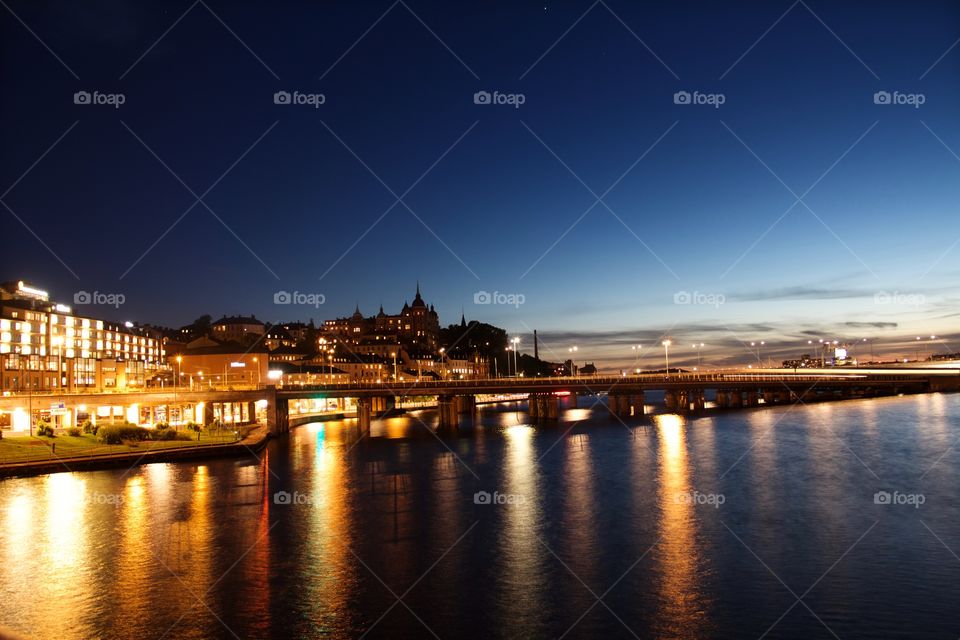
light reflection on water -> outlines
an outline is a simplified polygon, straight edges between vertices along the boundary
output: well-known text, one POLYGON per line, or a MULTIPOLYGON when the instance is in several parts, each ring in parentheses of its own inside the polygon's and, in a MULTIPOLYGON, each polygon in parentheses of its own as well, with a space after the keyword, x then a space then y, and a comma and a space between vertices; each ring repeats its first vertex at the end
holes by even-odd
MULTIPOLYGON (((425 637, 428 627, 442 637, 572 637, 623 636, 658 637, 760 637, 793 601, 780 579, 800 594, 829 570, 805 600, 840 637, 955 635, 960 623, 952 609, 960 596, 960 564, 943 546, 960 549, 959 460, 948 448, 960 437, 960 396, 937 395, 719 413, 689 419, 671 414, 616 421, 597 408, 564 409, 559 424, 532 425, 514 405, 491 406, 464 420, 459 433, 441 439, 425 430, 437 420, 429 411, 376 422, 373 431, 383 437, 358 439, 355 420, 308 425, 269 445, 261 462, 235 459, 0 481, 0 624, 44 638, 123 638, 231 636, 224 624, 241 637, 358 637, 373 626, 369 637, 425 637), (923 509, 877 506, 871 496, 880 488, 924 492, 923 509), (475 504, 477 491, 499 492, 504 504, 475 504), (279 503, 278 491, 301 496, 296 503, 279 503), (724 495, 720 506, 697 502, 709 495, 724 495), (843 555, 874 522, 876 528, 843 555)), ((775 626, 771 636, 815 637, 829 634, 817 619, 798 608, 775 626)))

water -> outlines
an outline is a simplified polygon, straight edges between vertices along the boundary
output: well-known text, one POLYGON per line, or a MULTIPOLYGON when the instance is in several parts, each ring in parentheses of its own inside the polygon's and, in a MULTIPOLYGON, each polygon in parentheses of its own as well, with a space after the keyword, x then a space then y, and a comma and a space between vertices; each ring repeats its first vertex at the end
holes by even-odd
POLYGON ((43 638, 313 638, 366 637, 593 638, 769 637, 796 638, 957 637, 960 633, 960 507, 957 500, 960 427, 960 396, 939 394, 734 412, 687 419, 672 414, 618 421, 599 408, 566 410, 559 425, 532 427, 509 404, 482 409, 477 425, 440 439, 420 423, 436 421, 429 411, 374 424, 374 438, 357 441, 353 421, 308 425, 269 445, 262 460, 220 460, 0 481, 0 625, 43 638), (878 490, 905 504, 876 504, 878 490), (474 495, 483 490, 498 504, 476 504, 474 495))

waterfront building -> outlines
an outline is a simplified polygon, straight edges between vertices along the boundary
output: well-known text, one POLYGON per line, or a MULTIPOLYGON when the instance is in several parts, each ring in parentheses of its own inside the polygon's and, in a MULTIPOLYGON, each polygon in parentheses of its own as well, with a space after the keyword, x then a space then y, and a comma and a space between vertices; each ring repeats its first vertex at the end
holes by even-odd
POLYGON ((268 383, 269 378, 269 351, 260 344, 250 347, 235 341, 222 342, 204 337, 187 344, 178 354, 169 356, 168 360, 172 375, 179 380, 177 387, 197 390, 224 386, 242 388, 268 383))
POLYGON ((120 390, 143 388, 163 369, 165 352, 159 336, 145 328, 136 326, 129 322, 119 323, 93 317, 69 306, 51 301, 48 292, 22 281, 0 284, 0 388, 3 392, 40 391, 120 390))

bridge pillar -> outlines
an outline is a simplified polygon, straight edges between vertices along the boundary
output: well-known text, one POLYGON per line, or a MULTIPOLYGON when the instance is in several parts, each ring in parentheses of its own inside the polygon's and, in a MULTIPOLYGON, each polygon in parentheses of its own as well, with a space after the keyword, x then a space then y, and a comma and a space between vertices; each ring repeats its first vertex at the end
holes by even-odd
POLYGON ((557 420, 559 415, 559 405, 561 401, 560 397, 555 396, 551 394, 544 395, 544 400, 546 407, 546 418, 550 420, 557 420))
POLYGON ((771 405, 775 403, 776 399, 776 395, 773 389, 764 389, 762 393, 763 399, 765 404, 771 405))
POLYGON ((361 436, 365 435, 369 435, 370 431, 371 423, 372 405, 373 403, 371 398, 358 398, 356 403, 357 415, 357 424, 358 430, 361 436))
POLYGON ((754 407, 758 405, 758 394, 756 390, 749 390, 746 395, 746 401, 745 406, 754 407))
POLYGON ((438 427, 441 429, 457 429, 459 421, 458 402, 457 396, 447 395, 442 395, 438 397, 438 406, 439 422, 438 427))
POLYGON ((686 389, 680 389, 677 393, 677 410, 681 413, 687 413, 690 409, 690 392, 686 389))
MULTIPOLYGON (((214 417, 214 403, 209 401, 205 402, 204 401, 202 421, 204 427, 213 423, 214 417)), ((271 405, 268 404, 268 425, 269 423, 269 417, 271 409, 271 405)))
POLYGON ((538 394, 532 393, 528 395, 528 415, 531 420, 536 420, 539 416, 539 405, 538 394))
POLYGON ((473 395, 463 395, 461 396, 457 396, 459 413, 464 414, 471 414, 475 412, 476 406, 476 397, 473 395))
POLYGON ((644 415, 644 395, 643 390, 630 395, 630 403, 633 416, 640 416, 644 415))
POLYGON ((727 408, 729 405, 729 399, 727 391, 717 389, 715 395, 715 403, 718 408, 727 408))
MULTIPOLYGON (((268 429, 271 435, 276 436, 285 433, 289 431, 289 409, 287 400, 278 399, 275 386, 267 389, 267 405, 266 412, 268 429)), ((208 402, 205 406, 205 417, 209 407, 212 422, 213 404, 208 402)))
POLYGON ((733 408, 741 408, 743 405, 743 399, 742 392, 738 389, 728 391, 728 407, 733 408))
POLYGON ((664 394, 664 402, 666 410, 676 410, 678 406, 678 400, 677 393, 672 390, 667 390, 664 394))
POLYGON ((578 396, 576 391, 571 391, 568 397, 569 408, 576 409, 578 405, 578 396))
POLYGON ((786 389, 781 389, 783 390, 778 390, 776 394, 777 398, 776 400, 778 404, 787 404, 791 402, 791 394, 790 390, 786 389))
POLYGON ((693 407, 693 411, 703 411, 705 408, 705 394, 703 389, 695 389, 691 391, 693 407))

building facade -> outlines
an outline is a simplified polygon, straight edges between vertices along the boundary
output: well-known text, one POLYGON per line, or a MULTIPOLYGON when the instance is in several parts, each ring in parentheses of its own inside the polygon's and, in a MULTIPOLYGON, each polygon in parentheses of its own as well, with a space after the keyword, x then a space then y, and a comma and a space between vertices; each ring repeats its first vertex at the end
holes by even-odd
POLYGON ((71 307, 51 301, 47 292, 22 281, 0 284, 0 390, 5 392, 133 389, 145 387, 164 366, 164 349, 160 337, 128 322, 120 324, 76 313, 71 307))

